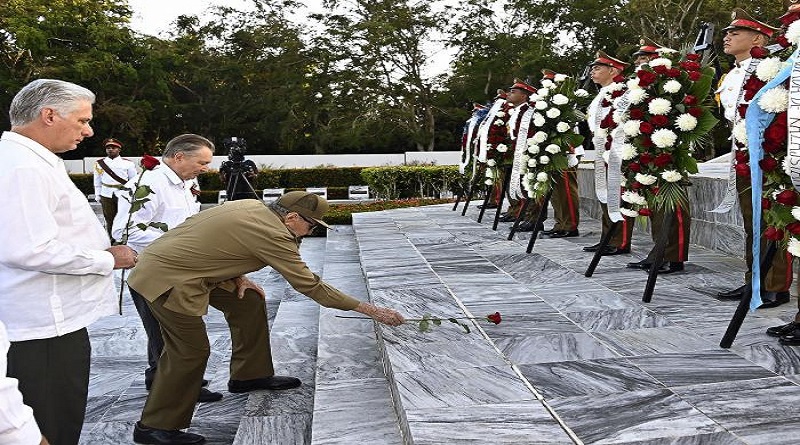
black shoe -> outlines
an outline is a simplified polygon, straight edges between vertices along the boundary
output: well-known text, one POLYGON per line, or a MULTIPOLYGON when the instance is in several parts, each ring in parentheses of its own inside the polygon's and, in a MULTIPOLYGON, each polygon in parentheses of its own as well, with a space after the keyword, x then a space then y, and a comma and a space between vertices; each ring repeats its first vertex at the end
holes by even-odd
POLYGON ((198 403, 204 403, 215 402, 221 400, 224 396, 218 392, 213 392, 206 388, 201 388, 200 393, 198 397, 198 403))
POLYGON ((515 221, 517 217, 512 213, 507 213, 500 216, 499 219, 500 222, 513 222, 515 221))
POLYGON ((784 335, 779 338, 779 343, 786 346, 800 346, 800 327, 795 327, 795 329, 784 335))
POLYGON ((496 204, 490 203, 485 206, 483 205, 482 204, 477 206, 478 209, 495 209, 499 206, 496 204))
POLYGON ((774 308, 786 303, 790 301, 790 295, 788 291, 776 292, 768 292, 762 291, 761 296, 763 303, 759 307, 759 309, 774 308))
POLYGON ((542 235, 546 235, 548 236, 560 231, 554 227, 552 229, 546 230, 542 230, 541 233, 542 235))
POLYGON ((241 393, 256 390, 282 390, 295 388, 301 386, 301 382, 298 378, 283 376, 272 376, 270 377, 247 380, 235 380, 231 379, 228 384, 229 392, 234 393, 241 393))
POLYGON ((519 232, 530 232, 534 230, 534 224, 531 222, 527 221, 523 221, 518 224, 516 231, 519 232))
POLYGON ((549 235, 550 238, 558 238, 575 237, 579 236, 579 233, 577 229, 576 230, 566 231, 563 230, 554 232, 549 235))
POLYGON ((590 246, 584 246, 582 250, 586 252, 595 252, 599 249, 600 243, 595 244, 590 246))
POLYGON ((602 253, 602 256, 611 256, 625 254, 629 254, 630 252, 630 248, 621 248, 610 246, 606 246, 606 247, 602 253))
MULTIPOLYGON (((148 381, 146 380, 145 382, 146 390, 149 391, 151 390, 152 385, 152 381, 148 381)), ((201 387, 207 387, 209 383, 209 381, 205 379, 203 379, 201 385, 201 387)), ((221 399, 221 394, 220 397, 221 399)))
POLYGON ((738 300, 743 297, 746 286, 746 284, 735 289, 728 291, 717 293, 717 297, 721 299, 727 299, 738 300))
POLYGON ((659 274, 668 274, 683 271, 684 269, 684 262, 664 262, 661 266, 658 271, 659 274))
POLYGON ((178 445, 201 444, 205 442, 205 436, 192 433, 186 433, 179 430, 164 430, 146 427, 139 422, 136 422, 133 435, 133 442, 141 444, 170 445, 178 445))
POLYGON ((800 326, 794 322, 790 322, 790 323, 783 325, 771 327, 766 330, 767 335, 774 337, 781 337, 788 334, 792 332, 800 326))
POLYGON ((652 263, 647 260, 647 258, 646 258, 636 262, 632 262, 627 264, 626 267, 628 268, 645 270, 649 270, 652 264, 652 263))

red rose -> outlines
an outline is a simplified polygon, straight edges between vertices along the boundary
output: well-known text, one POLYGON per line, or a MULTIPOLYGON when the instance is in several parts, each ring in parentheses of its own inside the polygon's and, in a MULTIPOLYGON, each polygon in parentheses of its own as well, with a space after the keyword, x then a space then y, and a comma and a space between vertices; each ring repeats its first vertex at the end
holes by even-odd
POLYGON ((639 157, 639 162, 642 164, 647 164, 651 162, 652 160, 652 155, 648 153, 642 153, 639 157))
POLYGON ((651 123, 656 127, 664 127, 668 125, 669 125, 669 119, 667 116, 661 115, 651 116, 650 123, 651 123))
POLYGON ((692 71, 696 72, 700 70, 701 67, 698 61, 686 61, 680 63, 680 66, 684 69, 688 71, 692 71))
POLYGON ((748 151, 744 150, 736 150, 735 153, 735 157, 737 162, 740 163, 747 163, 749 160, 749 155, 748 151))
POLYGON ((755 46, 750 49, 750 57, 758 59, 762 59, 766 57, 771 53, 763 47, 761 46, 755 46))
POLYGON ((786 230, 790 232, 791 234, 796 235, 800 235, 800 222, 794 222, 792 223, 791 223, 786 226, 786 230))
POLYGON ((777 241, 784 239, 784 235, 783 231, 774 227, 771 226, 766 229, 764 233, 764 237, 770 240, 777 241))
POLYGON ((642 168, 640 164, 635 162, 633 162, 628 165, 628 170, 629 170, 635 173, 641 172, 642 168))
POLYGON ((638 210, 639 214, 643 216, 651 216, 652 214, 651 210, 648 208, 643 208, 638 210))
POLYGON ((621 74, 619 74, 612 79, 613 81, 618 83, 622 83, 626 82, 626 78, 621 74))
POLYGON ((701 59, 701 55, 699 54, 687 54, 686 57, 687 60, 692 61, 698 61, 701 59))
POLYGON ((768 210, 771 208, 772 204, 770 200, 766 198, 762 198, 762 209, 767 210, 768 210))
POLYGON ((148 170, 153 170, 156 166, 160 165, 160 161, 156 158, 150 155, 144 154, 140 162, 143 169, 148 170))
POLYGON ((639 85, 643 88, 645 88, 653 83, 657 79, 657 75, 653 72, 645 70, 639 70, 636 74, 639 79, 639 85))
POLYGON ((759 160, 759 165, 764 171, 768 172, 772 171, 776 169, 778 165, 778 162, 773 157, 769 156, 770 157, 766 157, 760 161, 759 160))
POLYGON ((641 109, 637 108, 633 108, 629 110, 629 115, 630 119, 637 120, 641 120, 644 116, 644 111, 641 109))
POLYGON ((613 120, 613 113, 609 113, 601 120, 600 124, 600 128, 610 128, 614 127, 615 123, 613 120))
POLYGON ((622 90, 615 90, 617 91, 613 91, 611 95, 612 98, 617 98, 621 96, 625 92, 622 90))
POLYGON ((748 104, 741 104, 737 107, 737 111, 740 117, 741 118, 745 118, 746 113, 748 106, 748 104))
POLYGON ((651 124, 647 122, 643 122, 641 123, 640 124, 640 132, 644 134, 652 134, 654 131, 654 126, 651 124))
POLYGON ((642 136, 640 139, 640 143, 643 147, 648 148, 652 147, 654 145, 650 137, 648 136, 642 136))
POLYGON ((611 106, 611 102, 605 99, 604 98, 601 102, 601 106, 604 107, 609 107, 611 106))
POLYGON ((778 193, 776 197, 776 201, 781 204, 787 206, 793 206, 797 204, 797 192, 793 190, 784 190, 778 193))
POLYGON ((703 112, 702 108, 696 107, 692 107, 686 112, 692 116, 696 118, 699 118, 703 113, 703 112))
POLYGON ((692 71, 688 73, 688 77, 691 81, 695 81, 699 80, 702 76, 702 73, 698 71, 692 71))
POLYGON ((642 184, 638 182, 632 182, 630 186, 631 189, 635 190, 639 190, 642 186, 642 184))
POLYGON ((493 313, 495 314, 490 314, 486 316, 486 319, 490 322, 495 324, 496 325, 501 323, 502 319, 501 314, 498 312, 493 313))
POLYGON ((659 65, 657 66, 652 68, 654 72, 655 72, 658 74, 663 75, 667 74, 668 68, 664 65, 659 65))
POLYGON ((679 69, 675 68, 669 68, 666 74, 668 76, 666 77, 675 78, 676 78, 680 76, 681 75, 681 71, 679 69))
POLYGON ((609 150, 611 147, 612 141, 609 136, 606 141, 604 145, 605 150, 609 150))
POLYGON ((783 48, 787 48, 791 45, 785 35, 780 35, 775 39, 777 43, 783 47, 783 48))
POLYGON ((741 177, 745 178, 750 177, 750 168, 748 164, 737 164, 735 167, 736 174, 741 177))
POLYGON ((697 104, 697 100, 696 96, 687 94, 684 98, 683 103, 689 106, 693 106, 697 104))
POLYGON ((653 162, 654 162, 655 166, 662 168, 668 165, 672 162, 672 156, 668 153, 662 153, 657 156, 656 157, 653 162))

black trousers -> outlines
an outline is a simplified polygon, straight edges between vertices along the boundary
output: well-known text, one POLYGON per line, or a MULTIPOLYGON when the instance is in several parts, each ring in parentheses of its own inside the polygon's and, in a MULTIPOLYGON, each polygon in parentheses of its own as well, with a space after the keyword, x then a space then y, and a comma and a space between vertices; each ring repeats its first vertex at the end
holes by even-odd
POLYGON ((42 433, 48 440, 51 445, 78 445, 86 410, 88 391, 91 350, 87 329, 83 329, 62 336, 45 339, 11 342, 8 354, 8 376, 19 380, 19 389, 23 396, 24 403, 32 408, 35 419, 42 433))
POLYGON ((147 337, 148 367, 145 371, 145 383, 148 390, 152 385, 156 372, 158 361, 164 348, 164 341, 162 337, 160 325, 158 321, 154 316, 145 298, 133 289, 129 287, 130 292, 133 302, 142 321, 147 337))

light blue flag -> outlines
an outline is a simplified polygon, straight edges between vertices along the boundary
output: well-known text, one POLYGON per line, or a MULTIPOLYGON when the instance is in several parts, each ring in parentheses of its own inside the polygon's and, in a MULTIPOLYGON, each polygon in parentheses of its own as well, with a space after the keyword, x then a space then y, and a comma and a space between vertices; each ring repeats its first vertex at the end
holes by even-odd
POLYGON ((777 76, 758 91, 751 101, 746 113, 746 126, 751 174, 752 198, 753 241, 752 252, 753 256, 752 273, 752 296, 750 308, 753 312, 762 304, 760 289, 760 241, 761 237, 762 197, 763 174, 759 162, 763 157, 763 150, 762 146, 765 130, 774 119, 776 115, 765 111, 758 105, 759 98, 767 91, 782 84, 791 74, 795 60, 800 52, 800 46, 787 60, 787 65, 779 72, 777 76))

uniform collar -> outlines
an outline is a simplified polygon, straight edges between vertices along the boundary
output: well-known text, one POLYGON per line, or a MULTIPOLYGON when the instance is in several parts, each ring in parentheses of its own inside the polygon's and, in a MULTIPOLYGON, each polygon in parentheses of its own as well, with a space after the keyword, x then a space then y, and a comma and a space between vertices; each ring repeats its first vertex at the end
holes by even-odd
POLYGON ((53 167, 58 166, 62 161, 58 156, 36 141, 18 133, 11 131, 4 131, 1 138, 2 140, 14 142, 28 149, 41 158, 53 167))

